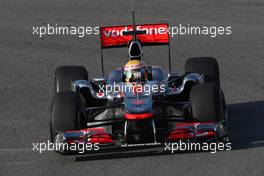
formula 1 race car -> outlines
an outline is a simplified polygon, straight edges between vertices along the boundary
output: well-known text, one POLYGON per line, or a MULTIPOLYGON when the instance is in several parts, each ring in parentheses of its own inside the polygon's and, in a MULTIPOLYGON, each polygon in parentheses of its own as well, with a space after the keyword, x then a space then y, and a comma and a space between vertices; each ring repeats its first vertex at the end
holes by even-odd
POLYGON ((56 69, 54 77, 55 95, 52 102, 50 126, 51 140, 57 143, 77 144, 84 143, 98 144, 101 150, 140 147, 161 146, 168 142, 190 141, 197 142, 217 142, 227 140, 227 113, 224 95, 220 87, 219 68, 217 61, 211 57, 203 57, 191 58, 186 61, 185 68, 185 74, 171 73, 170 43, 168 29, 168 24, 150 24, 134 25, 104 27, 100 28, 101 40, 101 57, 103 78, 89 79, 87 71, 83 66, 64 66, 56 69), (169 49, 169 73, 159 66, 145 65, 143 61, 143 54, 142 50, 143 46, 151 46, 154 45, 167 45, 169 49), (128 47, 129 61, 125 66, 112 71, 107 75, 104 74, 103 56, 102 50, 106 48, 116 48, 119 47, 128 47))

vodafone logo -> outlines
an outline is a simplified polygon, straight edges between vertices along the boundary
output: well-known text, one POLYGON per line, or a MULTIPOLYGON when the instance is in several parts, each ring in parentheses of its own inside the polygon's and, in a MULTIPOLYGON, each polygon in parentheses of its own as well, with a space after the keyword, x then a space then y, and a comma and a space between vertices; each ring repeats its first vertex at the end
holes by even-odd
MULTIPOLYGON (((108 28, 106 28, 102 30, 103 35, 107 38, 114 38, 122 36, 124 36, 123 34, 126 32, 133 31, 133 30, 132 26, 127 26, 123 27, 119 27, 106 29, 108 28)), ((144 35, 163 35, 169 33, 169 29, 167 27, 159 26, 161 27, 157 27, 145 26, 147 27, 141 26, 137 26, 136 29, 138 31, 144 31, 147 33, 144 35)))
MULTIPOLYGON (((132 30, 133 32, 133 28, 132 24, 127 26, 114 26, 102 27, 100 28, 101 40, 101 46, 102 48, 106 48, 118 46, 118 47, 122 46, 126 46, 128 42, 132 40, 132 35, 125 35, 131 33, 132 30)), ((168 44, 169 42, 169 28, 168 24, 163 23, 165 24, 145 24, 137 25, 136 27, 136 31, 142 31, 139 35, 138 33, 137 39, 141 41, 143 45, 144 44, 148 43, 149 44, 168 44)))
POLYGON ((132 104, 136 105, 140 105, 144 104, 144 100, 135 99, 137 100, 133 100, 132 103, 132 104))
POLYGON ((128 27, 126 27, 120 30, 114 30, 116 29, 112 30, 107 30, 103 31, 103 33, 105 36, 105 37, 109 38, 110 37, 115 38, 116 37, 123 36, 124 31, 125 32, 132 31, 133 29, 128 30, 128 27))

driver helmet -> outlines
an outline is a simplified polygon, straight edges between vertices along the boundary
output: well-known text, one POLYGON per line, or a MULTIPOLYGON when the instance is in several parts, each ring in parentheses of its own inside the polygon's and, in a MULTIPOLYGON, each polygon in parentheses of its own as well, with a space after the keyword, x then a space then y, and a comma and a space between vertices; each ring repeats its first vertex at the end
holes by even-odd
POLYGON ((124 67, 124 71, 125 81, 128 82, 146 81, 148 75, 147 68, 146 64, 142 61, 138 60, 129 60, 124 67))

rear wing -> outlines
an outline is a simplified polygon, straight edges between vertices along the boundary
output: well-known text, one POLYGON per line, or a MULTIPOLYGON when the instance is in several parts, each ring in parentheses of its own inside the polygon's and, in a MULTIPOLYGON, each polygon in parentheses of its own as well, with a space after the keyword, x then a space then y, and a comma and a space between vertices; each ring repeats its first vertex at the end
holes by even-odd
POLYGON ((168 45, 168 48, 169 72, 171 73, 171 64, 170 43, 169 26, 167 23, 149 24, 143 24, 139 25, 139 24, 135 25, 134 17, 133 19, 134 25, 127 25, 115 26, 101 27, 100 30, 101 52, 101 67, 103 76, 104 78, 104 68, 103 49, 110 48, 127 47, 131 41, 135 41, 135 40, 139 41, 143 46, 168 45))
POLYGON ((103 27, 100 28, 100 33, 101 47, 102 49, 107 48, 126 47, 131 40, 133 40, 133 34, 136 33, 137 38, 141 43, 143 46, 164 45, 169 45, 169 25, 165 23, 161 23, 157 24, 146 24, 136 25, 135 29, 136 29, 134 32, 134 27, 135 26, 131 25, 113 26, 103 27))

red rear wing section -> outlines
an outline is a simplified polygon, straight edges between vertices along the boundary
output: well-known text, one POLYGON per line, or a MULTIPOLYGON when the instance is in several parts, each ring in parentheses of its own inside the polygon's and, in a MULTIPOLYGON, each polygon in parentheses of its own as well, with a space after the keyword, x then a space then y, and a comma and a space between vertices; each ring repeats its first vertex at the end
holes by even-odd
MULTIPOLYGON (((137 34, 137 39, 140 40, 143 45, 168 45, 169 43, 169 28, 168 24, 144 24, 140 25, 136 25, 136 31, 139 31, 144 33, 142 34, 137 34)), ((126 35, 126 33, 128 33, 133 30, 133 25, 126 25, 128 26, 122 25, 124 26, 116 26, 102 27, 100 28, 101 42, 101 48, 102 48, 122 47, 127 46, 127 45, 130 40, 132 40, 133 36, 131 35, 126 35)))

